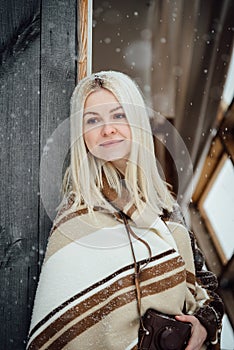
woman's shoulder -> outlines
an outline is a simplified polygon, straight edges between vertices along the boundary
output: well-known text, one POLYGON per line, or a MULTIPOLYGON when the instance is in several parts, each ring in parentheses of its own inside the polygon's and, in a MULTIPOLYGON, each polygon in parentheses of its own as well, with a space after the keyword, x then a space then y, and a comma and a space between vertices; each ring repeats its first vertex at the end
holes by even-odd
POLYGON ((163 211, 161 217, 162 220, 168 222, 174 222, 179 223, 183 225, 185 225, 185 221, 181 208, 177 202, 175 202, 171 211, 167 210, 168 209, 163 209, 163 211))
POLYGON ((57 214, 54 220, 53 221, 53 225, 50 234, 51 235, 57 228, 71 219, 72 219, 88 213, 88 209, 87 206, 83 205, 76 206, 75 199, 75 195, 72 193, 68 195, 70 196, 64 197, 62 201, 57 209, 57 214))
POLYGON ((164 209, 161 218, 168 227, 170 230, 172 234, 183 235, 188 237, 190 242, 191 238, 190 233, 186 224, 181 208, 178 203, 175 202, 173 206, 172 212, 164 209))
POLYGON ((181 223, 180 223, 173 221, 167 221, 169 222, 165 222, 170 231, 173 235, 175 234, 179 234, 184 236, 188 236, 189 238, 189 232, 186 226, 181 223))

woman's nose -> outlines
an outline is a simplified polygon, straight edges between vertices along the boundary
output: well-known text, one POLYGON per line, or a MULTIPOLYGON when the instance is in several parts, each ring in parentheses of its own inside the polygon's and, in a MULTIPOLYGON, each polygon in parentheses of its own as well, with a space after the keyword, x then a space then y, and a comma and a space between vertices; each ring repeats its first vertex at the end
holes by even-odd
POLYGON ((102 131, 101 131, 103 136, 107 136, 113 134, 117 133, 116 132, 116 128, 114 124, 112 123, 105 123, 102 127, 102 131))

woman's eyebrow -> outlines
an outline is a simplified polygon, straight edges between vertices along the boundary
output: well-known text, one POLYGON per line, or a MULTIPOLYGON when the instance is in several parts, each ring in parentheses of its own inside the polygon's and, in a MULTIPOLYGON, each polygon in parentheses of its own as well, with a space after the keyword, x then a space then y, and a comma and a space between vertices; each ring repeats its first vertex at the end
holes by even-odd
MULTIPOLYGON (((83 116, 84 117, 89 114, 94 115, 99 115, 99 113, 97 112, 92 111, 88 111, 84 113, 83 116)), ((120 109, 122 109, 124 108, 120 105, 110 110, 109 113, 112 113, 120 109)))
POLYGON ((88 111, 84 113, 83 116, 84 117, 89 114, 94 115, 100 115, 96 112, 90 111, 88 111))
POLYGON ((123 108, 120 104, 117 108, 116 106, 115 108, 110 110, 110 113, 112 113, 119 109, 123 109, 123 108))

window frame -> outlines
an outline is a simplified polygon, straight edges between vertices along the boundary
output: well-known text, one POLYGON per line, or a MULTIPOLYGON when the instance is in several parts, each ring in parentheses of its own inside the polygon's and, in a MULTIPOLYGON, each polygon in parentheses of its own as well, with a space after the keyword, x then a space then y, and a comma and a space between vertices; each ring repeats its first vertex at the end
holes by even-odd
POLYGON ((218 163, 216 167, 212 176, 206 185, 205 189, 199 200, 198 204, 198 208, 209 232, 212 239, 219 255, 223 266, 227 264, 228 260, 228 258, 225 253, 220 242, 220 240, 216 233, 215 229, 209 217, 209 216, 204 207, 204 204, 210 191, 214 185, 217 179, 220 174, 224 164, 229 158, 228 154, 225 152, 223 152, 221 158, 218 163))

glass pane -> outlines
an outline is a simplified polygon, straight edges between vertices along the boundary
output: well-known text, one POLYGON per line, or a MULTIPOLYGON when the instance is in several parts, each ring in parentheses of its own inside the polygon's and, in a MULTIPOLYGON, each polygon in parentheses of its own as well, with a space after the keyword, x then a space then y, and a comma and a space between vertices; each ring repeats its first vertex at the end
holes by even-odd
POLYGON ((233 208, 234 200, 234 168, 232 162, 229 158, 225 157, 222 162, 221 160, 222 165, 218 172, 212 185, 203 203, 203 209, 210 223, 216 237, 215 237, 220 245, 227 260, 229 260, 233 254, 234 246, 233 230, 234 224, 234 206, 233 208))

